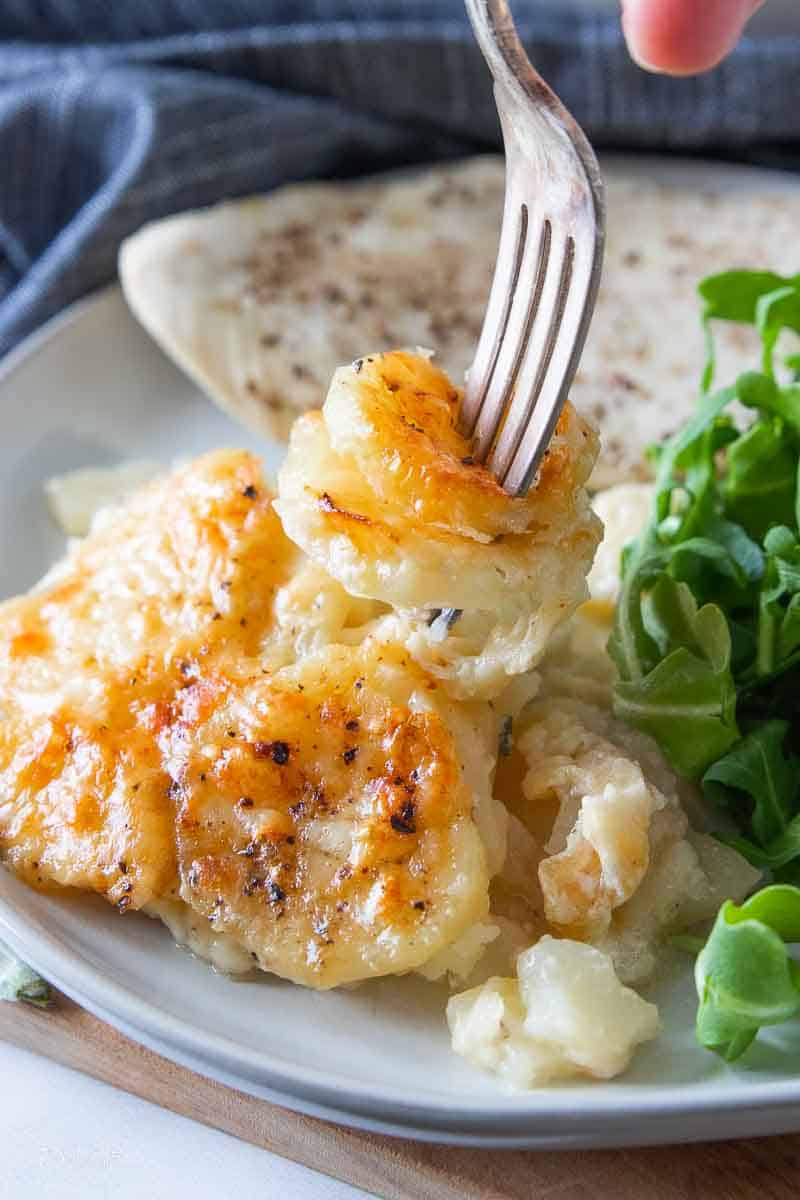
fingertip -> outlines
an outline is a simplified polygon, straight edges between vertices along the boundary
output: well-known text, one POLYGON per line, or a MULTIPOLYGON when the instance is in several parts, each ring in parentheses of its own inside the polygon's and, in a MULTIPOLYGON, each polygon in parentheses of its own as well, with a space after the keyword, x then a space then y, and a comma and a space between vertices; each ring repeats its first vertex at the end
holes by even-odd
POLYGON ((699 74, 716 66, 735 46, 748 19, 760 5, 761 0, 689 0, 622 0, 622 25, 631 56, 643 69, 675 75, 699 74))

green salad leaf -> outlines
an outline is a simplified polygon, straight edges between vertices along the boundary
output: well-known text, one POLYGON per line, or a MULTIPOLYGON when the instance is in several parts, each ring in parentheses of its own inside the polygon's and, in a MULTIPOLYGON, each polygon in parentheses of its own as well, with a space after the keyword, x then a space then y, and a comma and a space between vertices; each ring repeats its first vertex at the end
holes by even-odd
POLYGON ((731 1062, 746 1050, 762 1027, 781 1023, 800 1013, 800 969, 787 952, 786 943, 800 942, 800 888, 779 884, 764 888, 739 907, 728 900, 722 906, 708 940, 696 959, 695 979, 699 1000, 697 1035, 701 1044, 731 1062))
POLYGON ((794 808, 800 781, 800 759, 783 753, 789 726, 786 721, 768 720, 755 728, 708 768, 702 778, 706 797, 729 809, 738 816, 740 825, 751 827, 756 843, 767 847, 786 832, 794 808))
POLYGON ((0 1000, 16 1001, 42 1008, 50 1007, 53 1001, 51 987, 29 967, 12 956, 0 951, 0 1000))
POLYGON ((796 503, 797 479, 797 457, 790 440, 785 437, 783 424, 778 420, 766 418, 757 421, 730 447, 727 457, 727 472, 721 487, 722 499, 729 517, 747 531, 752 538, 761 539, 773 524, 788 524, 793 520, 796 503))
POLYGON ((743 837, 724 837, 726 842, 741 853, 753 865, 773 872, 776 878, 785 878, 800 883, 800 816, 795 816, 775 839, 765 846, 743 837), (786 867, 796 868, 787 873, 786 867))
POLYGON ((649 523, 623 554, 621 587, 608 649, 619 671, 613 706, 618 716, 653 737, 678 773, 702 785, 707 799, 732 817, 738 833, 723 839, 776 880, 741 906, 726 902, 697 961, 699 1041, 730 1060, 743 1053, 761 1028, 800 1014, 800 974, 784 945, 800 938, 800 832, 800 628, 800 354, 788 355, 776 371, 776 346, 785 329, 800 334, 800 277, 740 269, 711 277, 700 284, 708 356, 695 414, 681 431, 649 454, 657 472, 649 523), (713 326, 718 319, 751 325, 761 338, 759 368, 741 374, 730 386, 709 392, 716 366, 713 326))
POLYGON ((773 378, 758 372, 747 372, 739 376, 736 382, 737 399, 747 407, 770 413, 788 423, 796 432, 800 432, 800 387, 796 383, 782 388, 778 387, 773 378))
POLYGON ((734 270, 706 277, 698 286, 699 295, 705 301, 703 318, 706 323, 711 319, 721 319, 743 324, 755 324, 757 304, 762 297, 785 287, 800 284, 800 275, 788 278, 772 272, 747 270, 734 270))
POLYGON ((702 378, 703 390, 709 390, 715 369, 715 353, 710 321, 718 319, 757 326, 762 338, 762 359, 768 374, 772 374, 772 358, 776 341, 783 328, 790 328, 800 333, 800 275, 785 277, 775 273, 744 270, 734 270, 705 278, 699 286, 699 294, 704 301, 703 320, 706 331, 707 359, 702 378))
POLYGON ((662 573, 642 602, 641 617, 645 632, 663 657, 653 669, 637 682, 620 682, 615 693, 615 710, 623 719, 655 737, 678 772, 695 776, 732 746, 740 737, 735 720, 735 694, 730 667, 731 638, 724 618, 718 607, 709 604, 699 610, 689 587, 662 573))

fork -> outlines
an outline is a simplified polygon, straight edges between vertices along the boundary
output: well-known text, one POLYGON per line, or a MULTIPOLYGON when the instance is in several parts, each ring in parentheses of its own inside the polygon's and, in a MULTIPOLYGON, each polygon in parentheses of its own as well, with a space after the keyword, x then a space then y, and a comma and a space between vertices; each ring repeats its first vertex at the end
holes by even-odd
POLYGON ((597 161, 584 132, 530 63, 521 44, 506 0, 466 0, 466 7, 477 41, 494 79, 494 96, 503 134, 506 162, 505 202, 495 275, 474 361, 468 371, 465 398, 461 414, 461 431, 473 440, 473 458, 485 464, 511 494, 525 494, 533 482, 575 374, 594 307, 601 271, 605 226, 604 189, 597 161))

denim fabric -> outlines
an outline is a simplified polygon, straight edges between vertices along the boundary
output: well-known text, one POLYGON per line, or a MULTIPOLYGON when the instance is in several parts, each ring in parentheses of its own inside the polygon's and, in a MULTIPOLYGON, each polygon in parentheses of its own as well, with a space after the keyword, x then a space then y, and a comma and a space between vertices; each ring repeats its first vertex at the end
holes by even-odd
MULTIPOLYGON (((151 217, 304 178, 350 174, 499 147, 499 133, 485 68, 472 39, 460 0, 91 0, 0 0, 0 354, 66 304, 113 277, 118 241, 151 217)), ((800 164, 800 38, 750 39, 719 69, 697 79, 675 80, 643 73, 627 59, 617 21, 564 0, 515 0, 514 11, 532 59, 600 147, 698 152, 789 166, 800 164)))

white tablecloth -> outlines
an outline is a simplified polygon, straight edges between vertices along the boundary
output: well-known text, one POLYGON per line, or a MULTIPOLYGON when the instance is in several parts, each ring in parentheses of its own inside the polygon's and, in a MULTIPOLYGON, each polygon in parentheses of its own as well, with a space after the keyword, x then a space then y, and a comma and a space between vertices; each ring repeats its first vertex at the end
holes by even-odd
POLYGON ((367 1194, 314 1173, 228 1136, 178 1116, 30 1054, 0 1043, 0 1133, 2 1137, 1 1193, 9 1198, 40 1197, 50 1200, 140 1200, 144 1197, 168 1197, 172 1200, 220 1200, 229 1197, 257 1197, 264 1200, 358 1200, 367 1194))

